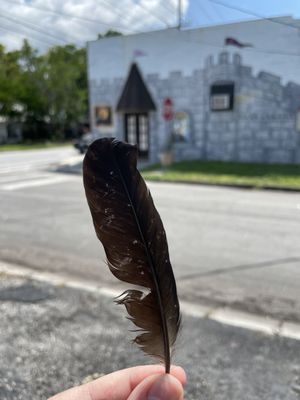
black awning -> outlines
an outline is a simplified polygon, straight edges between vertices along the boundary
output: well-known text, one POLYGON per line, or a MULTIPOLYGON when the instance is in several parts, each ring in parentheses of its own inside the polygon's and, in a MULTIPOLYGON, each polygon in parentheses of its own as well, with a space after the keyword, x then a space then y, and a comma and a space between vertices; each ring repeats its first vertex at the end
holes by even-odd
POLYGON ((144 82, 140 72, 136 63, 133 63, 130 70, 128 77, 124 86, 123 91, 117 105, 117 111, 120 111, 128 113, 136 113, 152 111, 156 110, 156 107, 148 90, 144 82))

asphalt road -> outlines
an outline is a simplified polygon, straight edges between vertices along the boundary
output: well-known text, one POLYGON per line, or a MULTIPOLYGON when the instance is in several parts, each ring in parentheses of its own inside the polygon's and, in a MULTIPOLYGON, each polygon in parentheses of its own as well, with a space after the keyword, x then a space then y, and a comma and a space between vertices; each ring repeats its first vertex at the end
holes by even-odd
MULTIPOLYGON (((108 271, 101 246, 96 238, 84 195, 81 176, 53 172, 56 164, 76 155, 72 149, 64 149, 68 152, 54 155, 49 161, 45 155, 12 154, 12 158, 0 155, 0 260, 21 265, 30 270, 51 272, 57 276, 63 276, 67 284, 58 286, 0 274, 0 328, 0 357, 0 398, 4 400, 42 399, 69 386, 80 383, 88 375, 107 372, 148 361, 135 348, 128 346, 128 325, 123 311, 113 305, 111 298, 68 287, 68 281, 73 279, 119 290, 120 285, 108 271)), ((196 304, 225 305, 263 315, 265 320, 270 316, 287 321, 300 321, 300 255, 299 246, 300 194, 230 189, 212 187, 151 183, 150 188, 166 228, 172 260, 181 298, 196 304)), ((299 341, 277 336, 270 336, 185 314, 183 328, 178 344, 175 361, 183 366, 188 374, 187 399, 216 400, 275 400, 297 400, 300 390, 299 341)))
MULTIPOLYGON (((222 304, 284 319, 300 321, 300 251, 299 247, 300 221, 300 194, 265 191, 256 191, 176 184, 149 183, 156 204, 164 222, 170 247, 170 253, 181 296, 191 301, 222 304)), ((53 168, 53 159, 75 156, 74 150, 67 149, 49 150, 32 155, 24 152, 19 155, 5 156, 5 163, 0 163, 0 190, 1 196, 0 221, 1 225, 0 238, 0 260, 9 261, 37 269, 41 269, 106 284, 118 285, 107 269, 102 248, 95 236, 84 194, 81 176, 49 172, 49 164, 37 165, 36 160, 46 160, 46 153, 54 155, 50 163, 53 168), (29 165, 29 158, 33 163, 31 169, 24 172, 24 161, 29 165)))
POLYGON ((2 178, 5 173, 11 175, 15 172, 26 171, 33 171, 40 170, 44 168, 48 168, 52 166, 56 166, 59 162, 63 161, 68 158, 77 156, 77 153, 73 147, 68 146, 46 149, 19 151, 9 151, 0 153, 0 175, 2 178))

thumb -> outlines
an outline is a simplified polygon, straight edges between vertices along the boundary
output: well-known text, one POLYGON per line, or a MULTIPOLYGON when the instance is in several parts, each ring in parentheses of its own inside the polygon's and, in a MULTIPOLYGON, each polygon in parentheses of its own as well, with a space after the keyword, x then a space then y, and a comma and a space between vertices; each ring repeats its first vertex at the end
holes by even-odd
POLYGON ((134 390, 129 397, 128 400, 183 400, 183 388, 181 383, 173 375, 168 374, 159 375, 155 375, 148 377, 141 382, 134 390))

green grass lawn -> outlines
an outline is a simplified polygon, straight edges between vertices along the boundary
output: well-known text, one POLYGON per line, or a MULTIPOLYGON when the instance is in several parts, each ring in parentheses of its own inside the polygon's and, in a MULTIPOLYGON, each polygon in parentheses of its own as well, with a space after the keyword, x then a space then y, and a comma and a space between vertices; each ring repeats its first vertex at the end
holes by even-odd
POLYGON ((32 142, 34 143, 29 143, 9 144, 0 144, 0 152, 3 151, 20 151, 25 150, 44 149, 58 147, 66 146, 70 146, 72 142, 32 142))
POLYGON ((195 161, 187 161, 175 163, 169 167, 163 168, 157 164, 143 169, 142 174, 145 179, 155 181, 160 181, 200 183, 231 185, 249 185, 257 188, 264 187, 281 187, 295 189, 300 189, 300 165, 261 164, 251 163, 224 162, 212 161, 203 161, 197 160, 195 161))

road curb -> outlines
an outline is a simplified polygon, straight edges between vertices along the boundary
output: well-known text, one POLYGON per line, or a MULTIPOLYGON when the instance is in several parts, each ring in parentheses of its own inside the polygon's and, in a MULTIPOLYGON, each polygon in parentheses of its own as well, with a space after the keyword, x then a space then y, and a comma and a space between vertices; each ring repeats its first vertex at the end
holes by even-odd
MULTIPOLYGON (((300 323, 280 320, 246 312, 227 307, 211 307, 207 305, 189 302, 184 300, 180 302, 181 306, 181 310, 183 314, 191 317, 211 320, 222 324, 262 333, 271 336, 277 336, 296 340, 300 340, 300 323)), ((64 286, 70 288, 92 292, 106 297, 113 298, 120 295, 120 291, 110 287, 99 286, 92 282, 84 282, 66 277, 47 272, 36 271, 19 265, 0 261, 0 276, 19 277, 49 283, 60 287, 64 286)))
MULTIPOLYGON (((178 180, 174 181, 165 179, 157 179, 159 180, 148 178, 144 178, 149 182, 161 183, 182 184, 197 186, 218 187, 228 188, 231 189, 254 190, 260 191, 261 190, 268 191, 291 192, 299 193, 300 189, 287 187, 267 186, 258 186, 247 184, 230 184, 220 183, 198 182, 188 181, 182 180, 178 180)), ((141 173, 144 171, 140 171, 141 173)))

